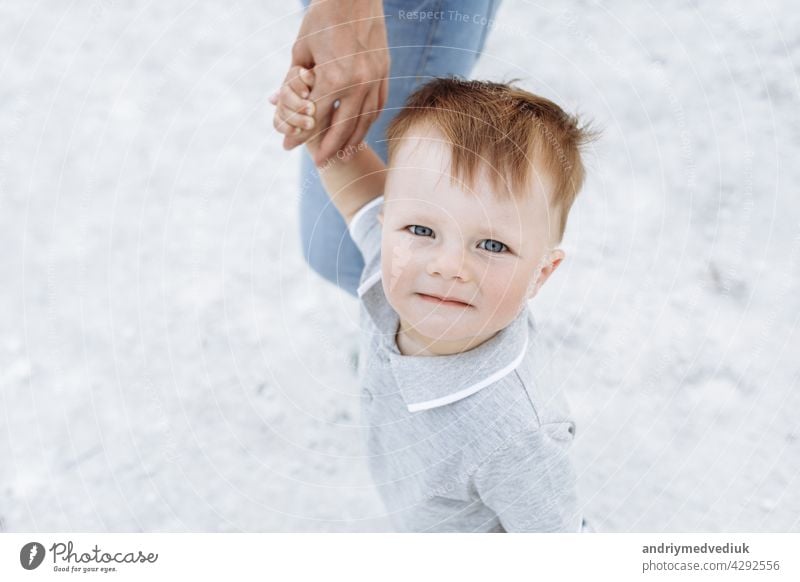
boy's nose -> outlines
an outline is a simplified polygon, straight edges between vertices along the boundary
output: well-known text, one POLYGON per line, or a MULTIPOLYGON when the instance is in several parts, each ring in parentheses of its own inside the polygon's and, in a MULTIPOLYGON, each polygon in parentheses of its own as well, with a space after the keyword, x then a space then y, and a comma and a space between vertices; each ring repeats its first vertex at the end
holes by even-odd
POLYGON ((432 276, 438 275, 446 279, 456 278, 466 282, 469 279, 468 268, 465 255, 463 249, 454 245, 447 247, 443 247, 437 251, 435 255, 429 260, 427 267, 428 274, 432 276))

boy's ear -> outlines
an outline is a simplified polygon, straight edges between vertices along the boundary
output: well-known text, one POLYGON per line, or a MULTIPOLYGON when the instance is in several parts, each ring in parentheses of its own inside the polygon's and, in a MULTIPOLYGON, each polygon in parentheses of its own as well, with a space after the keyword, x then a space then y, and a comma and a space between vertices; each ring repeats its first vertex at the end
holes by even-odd
POLYGON ((533 298, 544 284, 555 271, 561 263, 565 257, 564 250, 556 248, 549 251, 547 255, 543 258, 542 262, 539 266, 539 271, 535 280, 531 287, 528 297, 529 300, 533 298))

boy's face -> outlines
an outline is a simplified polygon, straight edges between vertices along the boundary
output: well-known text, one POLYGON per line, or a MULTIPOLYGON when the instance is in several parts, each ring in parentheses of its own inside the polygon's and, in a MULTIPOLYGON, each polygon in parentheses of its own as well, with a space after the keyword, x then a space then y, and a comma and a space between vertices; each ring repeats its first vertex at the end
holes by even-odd
POLYGON ((382 225, 382 279, 387 298, 404 323, 403 327, 420 345, 445 347, 455 352, 459 344, 478 345, 511 323, 563 259, 563 252, 550 246, 552 224, 556 223, 549 210, 550 184, 540 173, 526 195, 495 197, 489 179, 491 168, 482 168, 471 189, 463 184, 450 185, 450 146, 441 133, 433 128, 418 128, 406 135, 394 155, 387 177, 382 225), (457 300, 462 303, 449 303, 431 299, 430 295, 457 300))

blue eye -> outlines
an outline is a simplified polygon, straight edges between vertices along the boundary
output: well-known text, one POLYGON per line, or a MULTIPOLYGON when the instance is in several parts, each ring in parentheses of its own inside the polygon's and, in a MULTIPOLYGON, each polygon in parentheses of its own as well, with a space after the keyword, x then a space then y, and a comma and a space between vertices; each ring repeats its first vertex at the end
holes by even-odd
POLYGON ((486 250, 495 253, 502 253, 504 249, 508 248, 504 243, 490 239, 484 239, 479 245, 485 242, 487 244, 484 246, 480 246, 486 250))
POLYGON ((433 231, 428 227, 417 225, 411 225, 407 227, 412 234, 419 236, 433 236, 433 231))

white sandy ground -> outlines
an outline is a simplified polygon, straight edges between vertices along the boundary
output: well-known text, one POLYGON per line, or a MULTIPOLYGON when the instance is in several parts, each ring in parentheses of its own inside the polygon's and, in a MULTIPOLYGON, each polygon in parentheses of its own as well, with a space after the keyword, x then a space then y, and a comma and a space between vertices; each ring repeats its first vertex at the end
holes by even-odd
MULTIPOLYGON (((0 508, 0 529, 7 531, 386 531, 390 525, 370 481, 358 432, 358 394, 352 360, 358 334, 357 305, 349 296, 315 276, 302 260, 298 234, 299 151, 283 153, 266 99, 285 73, 300 15, 295 4, 274 1, 209 3, 19 1, 0 3, 0 508)), ((568 259, 532 305, 555 356, 557 377, 567 391, 579 424, 574 449, 584 510, 599 531, 800 531, 800 376, 799 372, 800 176, 800 13, 791 1, 722 3, 558 2, 551 7, 511 0, 503 5, 475 78, 524 78, 522 84, 596 120, 606 132, 589 156, 590 180, 574 210, 566 245, 568 259)))

